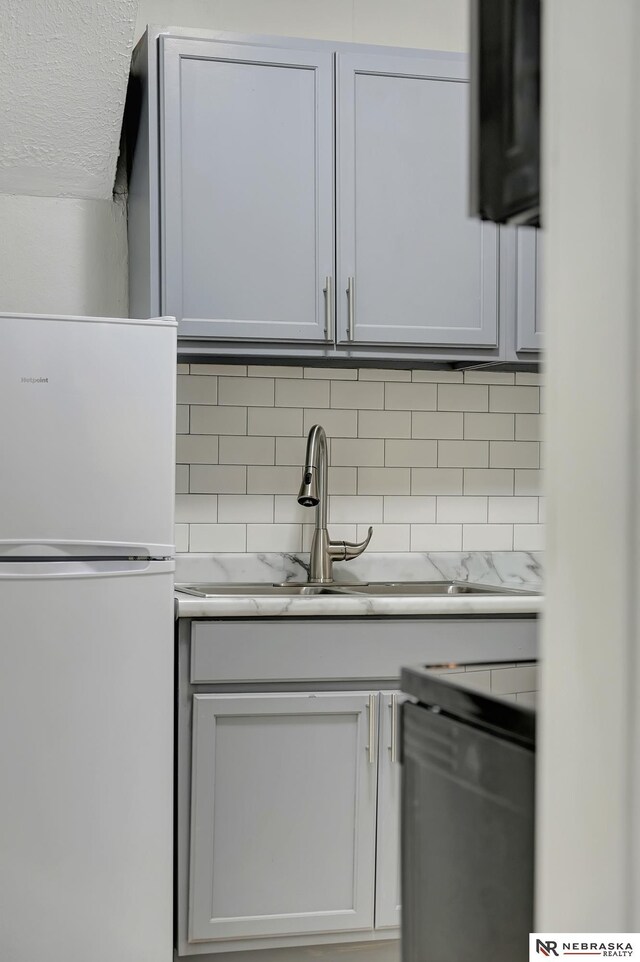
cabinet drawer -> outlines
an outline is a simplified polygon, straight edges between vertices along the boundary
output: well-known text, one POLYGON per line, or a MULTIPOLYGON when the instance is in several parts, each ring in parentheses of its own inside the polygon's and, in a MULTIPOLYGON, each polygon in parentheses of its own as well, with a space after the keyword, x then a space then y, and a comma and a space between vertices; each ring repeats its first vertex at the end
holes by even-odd
POLYGON ((191 683, 338 681, 399 678, 401 666, 425 663, 512 660, 532 660, 537 657, 537 620, 533 617, 495 619, 459 618, 389 620, 357 619, 342 620, 328 619, 297 619, 258 621, 196 621, 192 626, 191 683))

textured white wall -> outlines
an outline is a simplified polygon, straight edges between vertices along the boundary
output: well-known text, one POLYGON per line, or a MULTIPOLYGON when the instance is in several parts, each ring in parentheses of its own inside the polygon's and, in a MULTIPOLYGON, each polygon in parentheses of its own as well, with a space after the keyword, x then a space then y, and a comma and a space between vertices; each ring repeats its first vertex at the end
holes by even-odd
POLYGON ((233 31, 305 37, 450 50, 467 50, 468 0, 140 0, 136 33, 138 38, 148 23, 200 27, 233 31))
POLYGON ((3 121, 0 142, 0 193, 83 197, 108 199, 112 193, 137 4, 137 0, 12 0, 4 0, 0 7, 0 33, 3 42, 0 63, 0 115, 3 121))
POLYGON ((106 316, 126 316, 128 312, 128 285, 126 219, 123 200, 108 201, 36 197, 0 194, 0 311, 32 313, 91 314, 106 316))

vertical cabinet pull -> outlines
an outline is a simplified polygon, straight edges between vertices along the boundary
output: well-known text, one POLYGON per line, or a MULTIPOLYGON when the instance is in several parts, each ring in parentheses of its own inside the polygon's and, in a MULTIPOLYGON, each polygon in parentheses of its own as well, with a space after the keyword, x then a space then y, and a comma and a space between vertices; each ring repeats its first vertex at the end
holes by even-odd
POLYGON ((394 692, 391 696, 390 706, 391 712, 390 747, 390 759, 392 763, 397 762, 397 721, 398 703, 397 696, 394 692))
POLYGON ((376 713, 375 709, 376 705, 376 694, 369 694, 369 704, 368 708, 369 712, 369 734, 368 755, 370 764, 375 764, 376 759, 375 744, 375 731, 376 713))
POLYGON ((324 293, 325 297, 325 334, 328 341, 334 342, 333 319, 333 279, 329 274, 325 279, 324 293))
POLYGON ((348 278, 348 285, 346 290, 348 303, 348 333, 347 331, 348 340, 353 341, 354 337, 355 302, 355 280, 352 276, 348 278))

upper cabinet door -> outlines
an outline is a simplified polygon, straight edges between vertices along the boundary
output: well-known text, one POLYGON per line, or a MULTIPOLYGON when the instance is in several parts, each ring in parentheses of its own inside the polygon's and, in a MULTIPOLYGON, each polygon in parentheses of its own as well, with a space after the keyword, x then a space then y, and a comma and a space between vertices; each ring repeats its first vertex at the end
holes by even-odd
POLYGON ((516 291, 516 350, 524 352, 541 352, 543 336, 541 310, 542 237, 538 229, 530 227, 521 227, 516 230, 516 270, 517 274, 516 291))
POLYGON ((498 240, 495 226, 468 217, 468 89, 465 57, 429 55, 418 59, 366 54, 337 54, 338 283, 337 290, 339 340, 373 344, 496 347, 498 335, 498 240))
POLYGON ((234 340, 325 340, 329 333, 324 288, 333 273, 334 247, 332 53, 325 51, 302 51, 202 40, 189 40, 163 37, 161 53, 162 102, 161 107, 162 311, 179 317, 179 335, 234 340))

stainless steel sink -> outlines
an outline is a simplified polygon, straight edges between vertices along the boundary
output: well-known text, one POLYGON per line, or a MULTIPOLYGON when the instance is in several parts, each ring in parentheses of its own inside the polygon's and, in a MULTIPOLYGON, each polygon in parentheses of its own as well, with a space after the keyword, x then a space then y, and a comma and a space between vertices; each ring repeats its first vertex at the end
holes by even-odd
POLYGON ((451 581, 432 581, 430 582, 380 582, 347 584, 343 583, 334 583, 327 585, 315 585, 307 583, 257 584, 201 584, 177 585, 175 590, 204 598, 224 596, 293 596, 348 595, 352 594, 396 597, 400 596, 411 597, 439 596, 469 594, 480 595, 530 595, 536 592, 519 589, 451 581))

